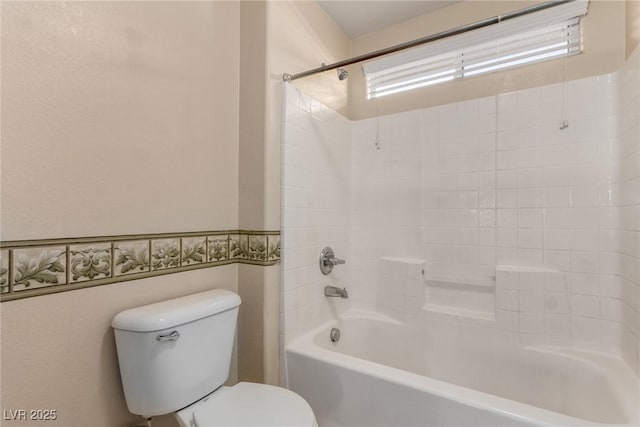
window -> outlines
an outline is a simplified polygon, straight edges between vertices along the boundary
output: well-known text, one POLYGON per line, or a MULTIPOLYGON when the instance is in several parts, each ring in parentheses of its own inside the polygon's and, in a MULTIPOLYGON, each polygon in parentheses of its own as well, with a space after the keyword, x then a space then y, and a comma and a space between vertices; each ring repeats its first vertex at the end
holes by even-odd
POLYGON ((396 53, 364 64, 369 99, 378 98, 383 96, 458 79, 480 75, 503 69, 539 62, 580 53, 582 49, 580 30, 580 18, 587 13, 588 0, 577 0, 518 17, 486 27, 396 53))

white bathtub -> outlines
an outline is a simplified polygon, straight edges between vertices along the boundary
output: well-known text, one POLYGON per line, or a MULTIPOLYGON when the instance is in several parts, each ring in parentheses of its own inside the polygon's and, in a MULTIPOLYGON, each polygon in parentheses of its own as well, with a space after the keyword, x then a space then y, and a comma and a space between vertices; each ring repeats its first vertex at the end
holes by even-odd
POLYGON ((312 406, 320 427, 345 426, 588 426, 638 426, 640 406, 637 377, 618 359, 594 353, 560 348, 525 347, 499 339, 487 338, 486 334, 457 334, 434 332, 435 328, 421 328, 397 322, 372 313, 355 312, 327 324, 297 339, 286 347, 286 367, 288 387, 303 396, 312 406), (332 327, 340 328, 342 338, 336 344, 330 341, 329 332, 332 327))

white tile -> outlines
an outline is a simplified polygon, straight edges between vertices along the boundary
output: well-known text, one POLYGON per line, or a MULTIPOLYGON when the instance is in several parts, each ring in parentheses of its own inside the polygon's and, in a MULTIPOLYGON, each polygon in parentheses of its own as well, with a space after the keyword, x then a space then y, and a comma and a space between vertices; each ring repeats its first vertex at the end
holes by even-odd
POLYGON ((519 215, 518 219, 519 223, 519 227, 524 228, 539 228, 543 227, 543 209, 529 208, 519 209, 519 215))
POLYGON ((583 229, 577 230, 572 230, 571 235, 571 249, 575 251, 598 251, 599 246, 598 241, 598 234, 597 230, 583 229))
POLYGON ((571 252, 571 271, 575 273, 597 273, 599 270, 599 263, 598 256, 597 252, 571 252))
POLYGON ((497 209, 497 226, 507 228, 518 228, 518 209, 497 209))
POLYGON ((570 299, 568 293, 550 293, 548 292, 544 294, 544 307, 546 313, 559 314, 570 314, 570 299))
POLYGON ((576 316, 575 315, 571 317, 572 323, 572 337, 582 340, 598 340, 600 336, 600 321, 596 318, 576 316))
POLYGON ((593 186, 586 187, 573 187, 571 190, 571 207, 594 207, 598 206, 598 191, 597 187, 593 186))
POLYGON ((570 252, 565 250, 561 250, 546 249, 544 252, 544 265, 545 267, 565 272, 571 270, 570 252))
POLYGON ((515 290, 503 289, 496 289, 496 309, 502 310, 517 311, 519 306, 518 304, 519 300, 519 292, 515 290))
POLYGON ((545 329, 545 317, 543 314, 533 313, 519 313, 519 329, 521 333, 536 334, 540 334, 544 333, 545 329))
POLYGON ((497 170, 497 189, 511 189, 518 188, 518 170, 514 169, 509 170, 497 170))
POLYGON ((543 248, 544 236, 542 229, 529 229, 521 228, 518 232, 518 247, 523 248, 543 248))
POLYGON ((496 97, 488 97, 484 98, 480 98, 478 101, 478 114, 483 115, 494 115, 496 112, 496 97))
POLYGON ((519 313, 511 311, 503 310, 496 310, 496 321, 499 328, 508 331, 512 331, 514 332, 519 330, 519 313))
POLYGON ((518 168, 525 168, 542 167, 542 152, 540 148, 535 148, 533 149, 524 149, 518 151, 518 168))
POLYGON ((623 303, 620 299, 602 298, 601 301, 601 318, 609 320, 619 322, 623 322, 623 303))
POLYGON ((505 150, 497 152, 497 170, 515 169, 519 168, 518 167, 518 150, 505 150))
POLYGON ((571 182, 570 177, 570 172, 568 168, 560 166, 555 166, 551 167, 544 167, 542 170, 542 184, 544 187, 565 186, 569 186, 571 182))
POLYGON ((542 183, 542 168, 529 168, 527 169, 518 169, 518 187, 522 188, 541 187, 542 183))
POLYGON ((530 291, 543 292, 545 284, 544 281, 544 275, 536 273, 528 272, 523 271, 518 274, 518 288, 522 291, 530 291))
POLYGON ((545 333, 549 335, 556 336, 565 336, 567 337, 571 335, 571 316, 564 314, 546 314, 545 317, 545 333))
POLYGON ((544 273, 544 281, 545 285, 544 288, 546 292, 560 293, 564 292, 565 293, 568 291, 569 287, 567 275, 564 273, 544 273))
POLYGON ((566 250, 570 249, 571 245, 571 234, 570 230, 562 229, 554 229, 546 228, 544 231, 544 245, 545 249, 566 250))
POLYGON ((571 225, 573 229, 580 228, 597 229, 599 221, 597 208, 581 207, 579 208, 571 208, 571 225))
POLYGON ((512 271, 498 270, 496 273, 496 286, 506 289, 518 289, 519 273, 516 271, 512 271))
POLYGON ((594 296, 600 294, 599 285, 599 277, 597 274, 577 273, 571 273, 570 278, 570 285, 571 293, 575 294, 586 295, 590 295, 594 296))
POLYGON ((518 190, 518 206, 521 208, 539 208, 543 206, 542 188, 523 188, 518 190))
POLYGON ((604 342, 610 343, 618 345, 622 344, 624 332, 624 329, 620 323, 618 322, 607 320, 600 320, 600 327, 601 337, 604 342))
POLYGON ((572 314, 577 316, 588 317, 600 317, 599 298, 594 296, 576 295, 572 295, 571 302, 571 306, 572 314))
POLYGON ((571 208, 544 208, 544 217, 545 227, 549 229, 568 229, 572 227, 572 223, 571 208))
POLYGON ((536 249, 518 248, 518 265, 526 267, 533 267, 541 265, 544 265, 544 251, 540 249, 536 249))
POLYGON ((571 192, 570 187, 552 187, 550 188, 544 188, 544 207, 571 207, 571 192))
POLYGON ((497 192, 497 204, 498 208, 518 208, 518 190, 514 189, 499 189, 497 192))
POLYGON ((521 291, 519 294, 519 308, 521 312, 527 312, 542 313, 545 311, 545 307, 544 292, 537 292, 521 291))

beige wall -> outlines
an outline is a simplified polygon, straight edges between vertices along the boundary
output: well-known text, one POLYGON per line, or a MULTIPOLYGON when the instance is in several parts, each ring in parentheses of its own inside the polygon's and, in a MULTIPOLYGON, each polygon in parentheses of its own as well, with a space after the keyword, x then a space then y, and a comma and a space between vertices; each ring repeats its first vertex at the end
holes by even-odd
POLYGON ((199 230, 237 228, 237 186, 233 184, 238 174, 238 7, 236 3, 126 2, 65 3, 57 2, 2 2, 2 116, 2 240, 199 230))
MULTIPOLYGON (((139 233, 172 232, 238 228, 239 3, 229 2, 2 2, 2 172, 1 240, 12 240, 139 233)), ((231 265, 2 303, 2 409, 57 409, 60 419, 49 425, 110 427, 127 425, 136 418, 127 412, 121 392, 110 319, 123 309, 215 287, 237 290, 237 266, 231 265)))
MULTIPOLYGON (((349 57, 349 39, 331 18, 314 1, 275 1, 268 4, 268 43, 269 49, 268 72, 270 96, 269 100, 273 117, 267 122, 272 125, 279 124, 280 110, 280 92, 283 73, 294 74, 318 67, 323 63, 329 64, 349 57)), ((335 110, 344 114, 347 110, 347 93, 349 80, 339 81, 334 70, 297 80, 293 83, 306 93, 335 110)), ((272 130, 271 135, 277 135, 272 130)))
MULTIPOLYGON (((562 81, 587 77, 617 71, 624 61, 625 29, 625 3, 621 1, 591 0, 588 14, 583 20, 583 32, 584 50, 583 54, 561 60, 545 62, 529 66, 429 87, 368 101, 366 97, 365 83, 360 64, 352 66, 350 71, 349 116, 355 120, 382 115, 493 95, 562 81)), ((350 53, 354 56, 479 20, 538 3, 529 1, 466 1, 363 36, 352 41, 350 53)))
MULTIPOLYGON (((237 273, 235 264, 220 267, 158 277, 8 302, 2 304, 1 340, 2 344, 2 409, 57 409, 58 419, 54 422, 40 422, 47 425, 65 427, 128 427, 139 418, 128 412, 122 391, 113 336, 110 326, 113 316, 121 310, 213 288, 235 289, 237 273)), ((172 416, 163 416, 153 426, 177 426, 172 416)), ((3 421, 2 426, 23 426, 34 425, 21 421, 11 422, 3 421)), ((236 382, 234 365, 230 382, 236 382)))
POLYGON ((626 20, 625 33, 626 38, 625 43, 626 56, 628 59, 640 43, 640 0, 625 0, 625 4, 626 8, 625 13, 626 20))
MULTIPOLYGON (((265 1, 245 1, 240 4, 240 77, 239 106, 242 113, 240 117, 239 148, 239 175, 238 179, 239 201, 238 224, 243 229, 263 229, 264 223, 265 188, 264 179, 265 173, 264 154, 265 150, 264 137, 266 103, 264 97, 266 82, 265 76, 266 62, 266 45, 265 36, 266 28, 265 1)), ((244 310, 240 311, 238 323, 239 333, 245 337, 239 344, 239 379, 243 381, 265 382, 264 367, 264 323, 263 282, 259 267, 244 265, 239 265, 238 270, 238 292, 243 301, 244 310)))

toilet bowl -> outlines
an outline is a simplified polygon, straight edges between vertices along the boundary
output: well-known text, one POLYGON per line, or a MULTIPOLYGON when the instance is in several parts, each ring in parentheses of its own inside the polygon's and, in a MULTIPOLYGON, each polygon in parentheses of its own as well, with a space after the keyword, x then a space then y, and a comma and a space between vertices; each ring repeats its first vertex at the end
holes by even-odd
POLYGON ((232 387, 222 387, 203 399, 175 413, 176 418, 181 427, 288 427, 318 427, 311 408, 305 400, 295 393, 284 388, 261 384, 242 382, 232 387))
POLYGON ((228 380, 240 298, 233 292, 217 289, 127 310, 116 315, 112 320, 124 394, 129 411, 147 418, 173 413, 181 427, 253 426, 258 427, 318 427, 311 408, 305 400, 290 390, 269 385, 243 382, 230 387, 222 385, 228 380))

